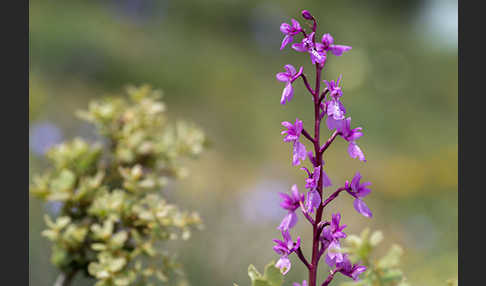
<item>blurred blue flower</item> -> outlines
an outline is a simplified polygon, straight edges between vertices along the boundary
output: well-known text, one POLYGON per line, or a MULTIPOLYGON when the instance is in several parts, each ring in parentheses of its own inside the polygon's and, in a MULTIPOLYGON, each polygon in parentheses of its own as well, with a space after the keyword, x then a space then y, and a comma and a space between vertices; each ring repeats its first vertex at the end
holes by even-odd
POLYGON ((240 200, 241 211, 244 219, 248 222, 254 223, 256 222, 261 223, 265 221, 268 222, 279 222, 286 212, 279 207, 280 200, 279 192, 286 192, 289 188, 289 186, 277 180, 262 180, 255 187, 241 193, 242 198, 240 200))
POLYGON ((63 206, 63 203, 59 201, 48 201, 45 205, 45 207, 47 211, 51 216, 56 217, 58 216, 63 206))
POLYGON ((60 143, 62 140, 62 135, 61 131, 58 127, 53 124, 49 122, 42 122, 33 124, 29 131, 29 146, 32 151, 33 152, 38 155, 43 155, 48 149, 56 144, 60 143))

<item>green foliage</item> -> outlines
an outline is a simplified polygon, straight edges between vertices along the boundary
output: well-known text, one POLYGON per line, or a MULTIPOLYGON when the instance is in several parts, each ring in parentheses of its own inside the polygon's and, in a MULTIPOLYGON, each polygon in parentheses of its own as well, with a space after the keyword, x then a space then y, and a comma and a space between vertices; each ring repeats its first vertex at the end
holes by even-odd
POLYGON ((34 177, 30 190, 31 194, 46 201, 62 203, 61 212, 55 220, 45 215, 47 229, 41 233, 52 242, 52 263, 66 274, 82 272, 97 279, 96 286, 148 285, 156 280, 167 281, 171 273, 178 268, 169 254, 161 250, 160 243, 169 240, 189 238, 192 229, 202 227, 198 213, 183 211, 166 201, 160 192, 167 184, 170 178, 180 178, 188 174, 181 163, 183 158, 199 156, 205 145, 205 135, 192 124, 178 122, 174 125, 169 124, 165 114, 166 106, 159 101, 161 94, 147 86, 127 88, 129 98, 119 97, 106 98, 91 103, 88 110, 78 113, 82 118, 94 124, 108 144, 91 144, 79 138, 53 147, 46 155, 52 167, 43 174, 34 177))
MULTIPOLYGON (((263 275, 258 271, 254 265, 249 265, 248 270, 248 274, 250 278, 251 282, 251 286, 281 286, 284 281, 283 276, 280 271, 275 265, 274 260, 265 266, 263 275)), ((233 285, 238 286, 237 283, 233 285)))
POLYGON ((360 262, 364 264, 368 268, 359 281, 341 283, 341 286, 409 286, 402 272, 398 267, 403 250, 399 245, 393 244, 385 255, 380 258, 376 258, 372 257, 373 252, 383 239, 383 235, 381 231, 374 231, 370 236, 370 230, 367 228, 362 231, 361 236, 349 235, 345 240, 345 246, 342 251, 350 254, 350 259, 353 263, 360 262))

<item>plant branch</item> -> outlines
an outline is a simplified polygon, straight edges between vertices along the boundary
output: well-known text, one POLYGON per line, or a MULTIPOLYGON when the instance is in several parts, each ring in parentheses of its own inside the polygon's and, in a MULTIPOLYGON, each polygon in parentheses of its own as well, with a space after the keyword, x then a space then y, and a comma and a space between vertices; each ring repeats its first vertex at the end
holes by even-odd
POLYGON ((323 100, 324 100, 326 95, 329 91, 328 87, 327 89, 326 87, 323 92, 321 94, 319 100, 319 106, 323 100))
POLYGON ((345 190, 347 190, 347 188, 346 187, 342 187, 340 188, 339 188, 333 193, 323 202, 322 206, 325 207, 333 200, 339 195, 339 193, 345 190))
POLYGON ((311 267, 311 265, 310 265, 305 257, 302 252, 301 247, 299 247, 296 251, 297 256, 299 257, 301 261, 305 264, 305 265, 309 270, 311 267))
POLYGON ((327 278, 322 284, 321 286, 325 286, 329 285, 329 283, 333 280, 335 273, 337 273, 340 269, 341 268, 337 268, 333 271, 331 271, 331 272, 327 278))
POLYGON ((309 83, 304 73, 302 73, 301 76, 303 80, 306 87, 311 94, 314 95, 314 92, 312 88, 311 88, 309 83))
POLYGON ((314 138, 312 138, 312 137, 303 127, 302 132, 302 134, 310 141, 313 143, 315 142, 314 138))
POLYGON ((331 144, 340 133, 336 130, 326 142, 320 149, 319 152, 321 154, 325 152, 325 151, 331 144))
POLYGON ((311 224, 314 225, 315 223, 314 219, 304 210, 304 206, 302 201, 300 201, 300 206, 302 213, 311 224))

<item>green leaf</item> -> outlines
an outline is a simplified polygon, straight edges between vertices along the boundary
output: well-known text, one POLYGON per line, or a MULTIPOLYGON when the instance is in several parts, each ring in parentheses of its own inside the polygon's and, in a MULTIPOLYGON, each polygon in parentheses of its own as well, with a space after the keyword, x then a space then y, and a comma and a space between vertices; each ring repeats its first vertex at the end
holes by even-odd
POLYGON ((264 277, 269 283, 272 286, 278 286, 282 285, 284 280, 282 275, 279 269, 275 266, 275 262, 273 261, 271 262, 265 266, 264 277))
POLYGON ((252 286, 272 286, 269 281, 265 280, 262 278, 258 278, 256 279, 252 282, 252 286))
POLYGON ((250 264, 248 268, 248 274, 252 282, 256 279, 262 277, 262 275, 261 275, 253 264, 250 264))

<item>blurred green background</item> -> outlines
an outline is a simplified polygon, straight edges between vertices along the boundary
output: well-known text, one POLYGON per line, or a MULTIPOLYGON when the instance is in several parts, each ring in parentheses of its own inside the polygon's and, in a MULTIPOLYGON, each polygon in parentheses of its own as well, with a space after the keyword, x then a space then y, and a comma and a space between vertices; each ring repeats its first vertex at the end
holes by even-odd
MULTIPOLYGON (((354 211, 351 198, 342 195, 325 215, 337 209, 341 209, 348 233, 358 233, 366 226, 384 231, 383 251, 394 241, 406 249, 401 265, 410 283, 415 286, 444 285, 447 279, 457 277, 458 260, 457 153, 457 2, 445 0, 304 1, 208 0, 158 0, 48 1, 30 0, 30 86, 29 103, 30 175, 47 167, 43 157, 46 147, 77 135, 93 140, 98 139, 93 127, 75 119, 74 112, 87 106, 89 100, 108 94, 120 93, 126 85, 147 83, 163 90, 171 119, 189 119, 201 126, 212 142, 212 147, 201 159, 190 163, 191 177, 172 185, 171 199, 186 208, 198 210, 204 219, 206 230, 194 234, 189 243, 170 245, 177 249, 188 280, 193 285, 248 285, 247 267, 251 262, 261 269, 269 260, 278 258, 272 249, 272 239, 280 236, 277 227, 284 212, 280 210, 278 192, 287 192, 294 182, 303 190, 304 172, 290 166, 291 146, 282 142, 280 122, 298 117, 307 125, 312 124, 313 108, 301 82, 295 84, 296 94, 291 103, 283 106, 278 103, 284 85, 275 79, 275 74, 283 70, 283 64, 303 65, 310 77, 314 78, 308 56, 287 49, 279 51, 282 35, 279 30, 280 23, 293 17, 300 20, 300 10, 307 9, 319 20, 318 33, 331 32, 337 44, 353 45, 352 51, 341 57, 329 57, 324 79, 335 79, 342 72, 344 81, 344 103, 353 119, 353 126, 364 126, 365 135, 359 141, 368 161, 364 164, 348 157, 345 143, 339 139, 325 155, 327 172, 335 184, 340 184, 359 170, 367 181, 371 181, 373 193, 366 199, 375 216, 370 221, 354 211)), ((49 261, 50 245, 40 234, 44 226, 42 215, 53 208, 31 198, 29 202, 29 260, 31 285, 52 285, 57 273, 49 261)), ((285 285, 305 278, 304 268, 295 262, 285 285)), ((309 254, 310 229, 301 223, 295 231, 303 234, 304 253, 309 254)), ((89 281, 77 279, 75 285, 90 285, 89 281)))

